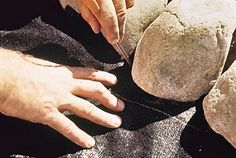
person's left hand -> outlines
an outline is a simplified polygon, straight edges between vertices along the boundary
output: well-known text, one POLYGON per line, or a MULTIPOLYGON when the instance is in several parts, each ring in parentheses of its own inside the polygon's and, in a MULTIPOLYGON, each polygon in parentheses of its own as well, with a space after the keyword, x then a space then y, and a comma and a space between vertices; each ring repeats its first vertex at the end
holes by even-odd
POLYGON ((76 2, 81 15, 90 26, 95 33, 99 33, 101 31, 109 43, 114 44, 122 40, 124 35, 126 18, 126 9, 132 7, 134 4, 134 0, 75 0, 76 2))
POLYGON ((97 124, 110 128, 118 128, 121 124, 122 121, 120 117, 105 111, 99 108, 87 100, 85 99, 95 99, 107 108, 113 111, 121 111, 125 109, 124 102, 112 94, 105 86, 109 86, 114 85, 117 81, 116 76, 107 72, 96 70, 91 68, 77 67, 72 67, 47 61, 17 52, 0 48, 0 112, 8 116, 14 117, 37 123, 41 123, 49 126, 62 134, 75 143, 86 148, 90 148, 95 145, 95 140, 64 115, 60 112, 66 111, 70 111, 82 118, 89 120, 97 124))

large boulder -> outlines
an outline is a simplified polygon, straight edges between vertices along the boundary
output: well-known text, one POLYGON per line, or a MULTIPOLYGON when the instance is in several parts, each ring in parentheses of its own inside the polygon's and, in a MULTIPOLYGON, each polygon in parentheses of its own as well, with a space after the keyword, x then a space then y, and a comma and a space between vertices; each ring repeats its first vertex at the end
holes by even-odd
POLYGON ((204 99, 203 106, 205 117, 212 129, 216 132, 224 136, 224 138, 228 141, 236 148, 236 60, 232 65, 218 80, 214 87, 204 99))
POLYGON ((221 73, 229 50, 233 32, 234 32, 236 25, 236 0, 215 0, 214 3, 210 0, 174 0, 168 4, 165 10, 146 30, 136 49, 132 71, 132 76, 135 83, 147 92, 158 97, 179 101, 193 101, 197 99, 212 88, 210 82, 217 79, 221 73))
POLYGON ((123 41, 122 40, 121 45, 123 48, 128 54, 129 55, 133 52, 142 36, 146 28, 163 12, 165 7, 166 7, 168 0, 135 0, 134 6, 133 7, 128 9, 127 12, 127 17, 125 29, 125 33, 123 41))

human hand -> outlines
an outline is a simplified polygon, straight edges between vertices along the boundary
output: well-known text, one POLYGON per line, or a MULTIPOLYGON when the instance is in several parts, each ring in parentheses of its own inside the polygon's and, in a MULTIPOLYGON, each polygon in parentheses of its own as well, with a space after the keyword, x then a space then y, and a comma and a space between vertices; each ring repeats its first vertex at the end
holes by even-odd
POLYGON ((99 33, 101 31, 109 43, 114 44, 123 39, 124 34, 125 30, 126 14, 126 9, 132 7, 134 4, 134 0, 75 0, 76 2, 81 15, 90 26, 95 33, 99 33))
POLYGON ((121 122, 121 118, 115 115, 103 111, 92 104, 83 98, 92 98, 97 100, 107 108, 116 111, 122 111, 124 108, 124 103, 109 92, 102 83, 109 85, 115 84, 117 80, 115 76, 109 73, 88 68, 76 67, 71 67, 57 64, 32 57, 16 53, 12 51, 0 49, 0 110, 3 114, 37 123, 41 123, 50 126, 78 145, 88 148, 92 147, 95 143, 93 138, 77 127, 74 123, 61 113, 62 111, 67 110, 72 112, 81 117, 103 126, 111 128, 116 128, 120 126, 121 122))

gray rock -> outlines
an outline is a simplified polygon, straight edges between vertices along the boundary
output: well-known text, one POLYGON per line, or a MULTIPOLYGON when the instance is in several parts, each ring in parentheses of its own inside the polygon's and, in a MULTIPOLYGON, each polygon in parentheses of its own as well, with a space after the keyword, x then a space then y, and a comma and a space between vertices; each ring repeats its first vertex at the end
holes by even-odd
POLYGON ((203 104, 203 106, 205 117, 212 129, 216 132, 220 134, 229 142, 236 148, 236 60, 231 66, 219 79, 216 84, 213 88, 205 98, 203 104))
POLYGON ((133 7, 128 9, 127 12, 127 17, 125 29, 125 33, 123 41, 122 40, 121 45, 126 52, 130 55, 133 52, 142 36, 146 28, 162 13, 167 4, 168 0, 135 0, 135 3, 133 7))
POLYGON ((228 53, 232 36, 236 26, 236 0, 215 0, 213 4, 211 0, 175 0, 170 3, 162 14, 148 27, 138 45, 136 51, 132 71, 132 76, 135 83, 147 92, 158 97, 179 101, 193 101, 197 99, 203 94, 208 92, 212 86, 210 82, 217 79, 221 73, 228 53))

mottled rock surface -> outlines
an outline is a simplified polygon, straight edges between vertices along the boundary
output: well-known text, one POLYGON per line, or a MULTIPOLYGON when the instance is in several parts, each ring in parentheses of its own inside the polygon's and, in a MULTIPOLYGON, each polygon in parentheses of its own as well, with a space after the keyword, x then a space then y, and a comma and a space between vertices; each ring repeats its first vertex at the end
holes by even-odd
POLYGON ((236 60, 232 65, 219 79, 216 84, 210 92, 205 98, 203 104, 204 112, 206 119, 213 130, 218 133, 224 136, 224 138, 228 141, 236 148, 236 60))
POLYGON ((210 82, 217 79, 221 73, 229 50, 233 32, 234 32, 236 25, 236 1, 232 0, 216 0, 213 4, 211 0, 176 0, 169 3, 164 12, 148 27, 138 45, 136 51, 132 71, 132 76, 137 85, 150 94, 163 98, 180 101, 192 101, 197 99, 202 95, 210 90, 211 87, 210 82))
POLYGON ((135 3, 133 7, 127 10, 127 17, 125 33, 124 38, 121 44, 124 49, 129 55, 133 52, 142 36, 146 28, 162 13, 167 4, 168 0, 135 0, 135 3))

